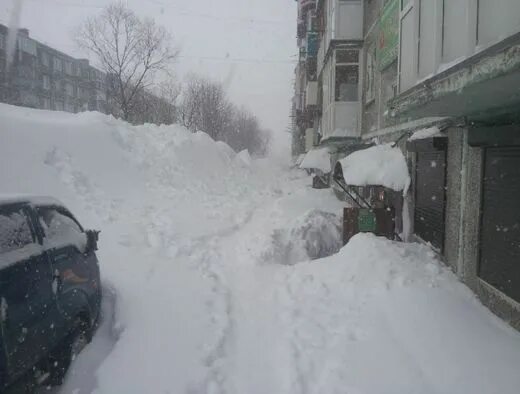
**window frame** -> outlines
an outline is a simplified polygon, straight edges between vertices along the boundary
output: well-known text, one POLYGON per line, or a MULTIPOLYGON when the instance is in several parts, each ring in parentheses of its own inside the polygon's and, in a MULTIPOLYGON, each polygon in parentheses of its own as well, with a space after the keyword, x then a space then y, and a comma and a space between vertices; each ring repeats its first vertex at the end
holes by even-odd
POLYGON ((49 75, 45 74, 43 74, 42 77, 42 85, 43 89, 48 91, 51 90, 51 80, 49 75))
POLYGON ((54 57, 53 60, 53 69, 54 71, 63 72, 63 61, 62 59, 58 57, 54 57))
POLYGON ((339 47, 334 49, 334 58, 333 79, 334 85, 331 94, 331 102, 336 103, 358 103, 360 100, 360 60, 361 50, 358 48, 349 48, 339 47), (354 66, 357 68, 357 79, 356 100, 351 100, 347 101, 338 99, 338 89, 339 89, 337 76, 338 78, 338 67, 351 67, 354 66), (357 53, 357 62, 350 61, 338 63, 337 59, 339 51, 348 51, 357 53))

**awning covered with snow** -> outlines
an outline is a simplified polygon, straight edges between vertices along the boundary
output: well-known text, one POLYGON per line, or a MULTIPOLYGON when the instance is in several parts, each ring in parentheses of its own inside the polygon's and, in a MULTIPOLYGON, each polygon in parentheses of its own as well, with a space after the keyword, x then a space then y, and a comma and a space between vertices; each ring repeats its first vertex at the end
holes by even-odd
POLYGON ((343 176, 346 184, 354 186, 379 185, 398 191, 402 191, 406 193, 410 184, 410 178, 405 158, 401 150, 388 144, 370 147, 366 149, 354 152, 340 161, 343 172, 343 176))
POLYGON ((325 173, 331 172, 330 156, 329 152, 327 148, 317 148, 309 151, 305 156, 301 164, 300 163, 300 168, 305 169, 317 169, 325 173))
POLYGON ((441 135, 441 131, 440 130, 437 126, 432 126, 434 127, 424 128, 417 131, 412 134, 408 141, 413 141, 431 138, 436 137, 441 135))

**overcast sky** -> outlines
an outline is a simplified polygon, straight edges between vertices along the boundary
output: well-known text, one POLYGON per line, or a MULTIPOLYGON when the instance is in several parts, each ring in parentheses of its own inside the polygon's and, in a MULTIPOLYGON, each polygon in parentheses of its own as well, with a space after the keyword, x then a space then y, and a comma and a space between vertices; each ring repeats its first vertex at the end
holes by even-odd
MULTIPOLYGON (((127 0, 128 5, 139 14, 153 17, 170 31, 181 50, 181 57, 175 67, 180 77, 190 72, 200 73, 229 84, 228 93, 236 105, 243 105, 257 115, 264 126, 276 131, 282 131, 288 126, 294 64, 297 51, 295 42, 296 26, 296 2, 292 0, 127 0)), ((79 57, 88 57, 76 48, 72 38, 74 28, 88 16, 99 12, 111 0, 23 0, 20 26, 29 29, 32 37, 69 54, 79 57)), ((5 24, 9 23, 13 2, 18 0, 0 0, 0 21, 5 24)))

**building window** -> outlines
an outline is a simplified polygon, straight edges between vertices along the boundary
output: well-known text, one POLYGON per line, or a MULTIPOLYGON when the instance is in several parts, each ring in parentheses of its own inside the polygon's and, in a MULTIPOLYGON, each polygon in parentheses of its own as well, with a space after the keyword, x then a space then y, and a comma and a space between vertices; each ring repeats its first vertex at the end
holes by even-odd
POLYGON ((417 46, 415 22, 415 10, 412 2, 412 6, 408 7, 406 12, 402 12, 400 20, 400 36, 401 40, 400 45, 400 62, 399 60, 400 91, 402 92, 412 87, 415 83, 417 79, 417 65, 416 58, 417 46))
POLYGON ((81 74, 81 68, 79 64, 74 64, 73 67, 73 74, 74 76, 78 76, 78 78, 81 74))
POLYGON ((50 77, 47 75, 43 75, 43 89, 48 90, 52 89, 51 88, 50 77))
POLYGON ((6 48, 6 37, 4 35, 0 34, 0 50, 5 50, 6 48))
POLYGON ((65 91, 68 96, 73 97, 74 97, 74 86, 70 83, 66 83, 65 86, 65 91))
POLYGON ((43 98, 42 103, 43 109, 49 110, 51 109, 51 105, 50 100, 49 98, 43 98))
POLYGON ((366 88, 365 97, 365 101, 368 103, 375 99, 375 84, 376 62, 376 47, 373 42, 367 49, 366 60, 366 81, 365 90, 366 88))
POLYGON ((62 60, 58 58, 54 58, 54 70, 60 72, 64 69, 63 68, 62 60))
POLYGON ((520 2, 517 0, 503 0, 496 4, 497 2, 482 0, 478 0, 478 45, 488 45, 513 34, 520 31, 520 2))
POLYGON ((64 62, 65 66, 65 72, 69 75, 73 75, 73 66, 71 62, 67 61, 64 62))
POLYGON ((19 37, 18 41, 18 45, 20 50, 31 55, 36 56, 37 54, 36 43, 32 40, 28 38, 23 37, 19 37))
POLYGON ((443 36, 442 61, 446 63, 453 61, 462 57, 466 54, 467 48, 467 36, 466 31, 468 20, 467 16, 468 10, 466 2, 458 0, 444 0, 443 25, 443 36))
POLYGON ((43 66, 49 67, 50 63, 49 55, 47 53, 43 52, 41 54, 41 62, 43 66))
POLYGON ((419 33, 418 64, 418 73, 420 78, 425 78, 431 75, 435 72, 437 51, 436 50, 437 41, 436 36, 437 28, 434 16, 438 5, 432 1, 421 1, 418 8, 419 10, 419 33))
POLYGON ((355 50, 349 50, 337 49, 336 54, 335 83, 335 101, 340 102, 353 102, 358 101, 359 79, 359 51, 355 50))

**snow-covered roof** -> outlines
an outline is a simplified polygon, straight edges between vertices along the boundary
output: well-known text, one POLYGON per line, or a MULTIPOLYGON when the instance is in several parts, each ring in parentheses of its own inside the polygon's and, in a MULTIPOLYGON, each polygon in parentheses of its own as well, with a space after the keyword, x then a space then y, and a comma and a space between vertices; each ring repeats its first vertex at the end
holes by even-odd
POLYGON ((407 140, 410 141, 425 139, 430 138, 440 135, 440 129, 436 126, 432 126, 434 127, 425 128, 418 130, 407 140))
POLYGON ((347 185, 359 186, 374 185, 378 185, 406 193, 410 184, 410 178, 405 158, 401 150, 388 144, 375 146, 355 152, 340 161, 342 168, 345 181, 347 185))
POLYGON ((63 205, 60 201, 52 197, 48 196, 39 196, 27 194, 0 194, 0 204, 17 203, 27 203, 35 205, 63 205))
POLYGON ((300 168, 305 169, 317 169, 325 173, 329 173, 331 171, 330 156, 327 148, 317 148, 309 151, 305 156, 303 160, 300 165, 300 168))

